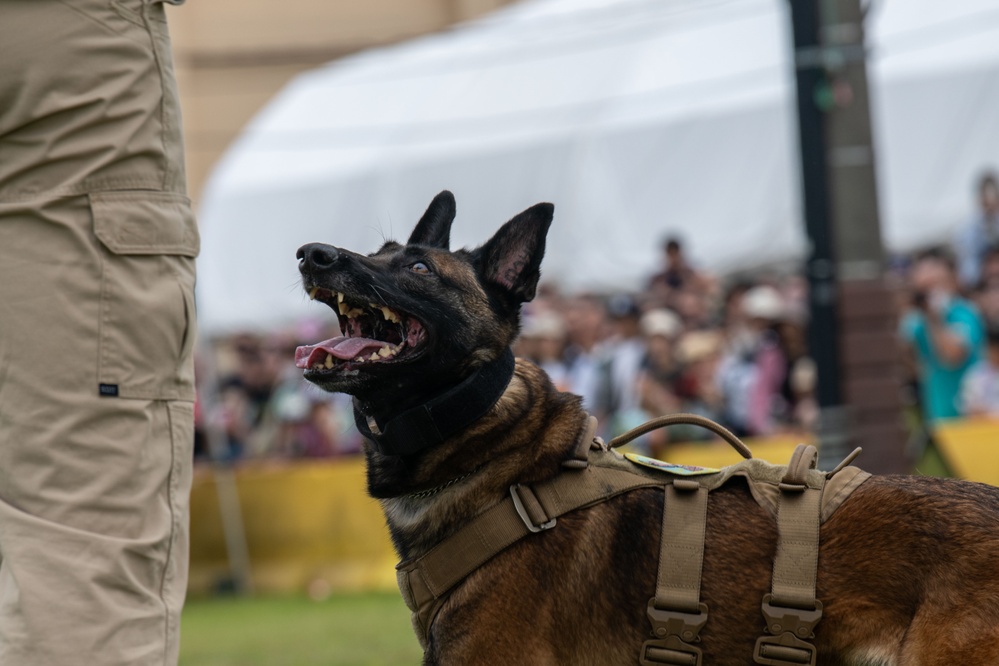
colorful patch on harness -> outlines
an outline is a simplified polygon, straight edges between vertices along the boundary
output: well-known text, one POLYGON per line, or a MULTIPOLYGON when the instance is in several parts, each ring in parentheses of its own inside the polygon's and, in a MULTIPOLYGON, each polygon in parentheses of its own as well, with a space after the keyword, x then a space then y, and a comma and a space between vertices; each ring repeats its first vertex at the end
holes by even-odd
POLYGON ((629 452, 624 454, 627 459, 636 464, 653 469, 681 476, 690 476, 714 474, 720 471, 719 469, 675 464, 644 456, 634 453, 629 452))

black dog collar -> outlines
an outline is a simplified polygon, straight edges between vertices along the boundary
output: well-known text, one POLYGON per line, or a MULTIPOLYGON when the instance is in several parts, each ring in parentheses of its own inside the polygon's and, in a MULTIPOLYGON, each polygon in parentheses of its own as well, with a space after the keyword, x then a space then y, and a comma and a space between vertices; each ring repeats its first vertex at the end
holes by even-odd
POLYGON ((363 415, 354 400, 354 416, 356 425, 362 435, 371 441, 378 452, 384 455, 403 456, 410 455, 437 445, 482 417, 495 405, 506 389, 514 373, 515 361, 512 351, 508 348, 499 358, 483 366, 456 386, 421 405, 405 411, 383 424, 377 423, 374 418, 363 415))

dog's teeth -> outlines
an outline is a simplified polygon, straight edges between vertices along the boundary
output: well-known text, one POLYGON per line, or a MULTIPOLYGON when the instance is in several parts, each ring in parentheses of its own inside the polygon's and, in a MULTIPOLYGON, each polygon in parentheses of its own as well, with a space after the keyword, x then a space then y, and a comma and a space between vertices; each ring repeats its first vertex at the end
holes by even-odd
POLYGON ((311 300, 315 300, 317 292, 319 291, 319 287, 314 287, 309 291, 309 295, 311 300))
POLYGON ((345 316, 349 319, 357 317, 363 314, 365 312, 359 308, 353 308, 341 301, 338 305, 338 310, 340 314, 345 316))
POLYGON ((378 353, 372 353, 370 357, 369 356, 369 360, 376 361, 374 360, 379 360, 380 357, 378 353))
POLYGON ((392 350, 386 346, 378 349, 377 355, 383 358, 387 358, 393 354, 392 350))
POLYGON ((343 292, 337 292, 337 299, 338 303, 343 303, 345 296, 343 292))
POLYGON ((332 355, 328 354, 325 360, 325 366, 328 370, 332 368, 334 364, 332 355))
POLYGON ((399 315, 386 306, 380 308, 382 312, 385 319, 390 321, 394 323, 398 323, 401 321, 399 315))

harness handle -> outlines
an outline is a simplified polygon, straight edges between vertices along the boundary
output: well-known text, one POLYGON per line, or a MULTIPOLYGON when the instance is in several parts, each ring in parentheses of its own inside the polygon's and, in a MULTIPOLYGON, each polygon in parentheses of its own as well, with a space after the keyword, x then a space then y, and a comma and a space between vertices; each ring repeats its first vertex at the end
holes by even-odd
POLYGON ((707 429, 718 435, 731 445, 744 458, 749 459, 753 457, 750 449, 733 433, 719 424, 705 417, 689 413, 677 413, 655 418, 616 437, 609 442, 609 448, 616 448, 628 443, 634 439, 651 431, 677 424, 686 424, 699 426, 707 429))

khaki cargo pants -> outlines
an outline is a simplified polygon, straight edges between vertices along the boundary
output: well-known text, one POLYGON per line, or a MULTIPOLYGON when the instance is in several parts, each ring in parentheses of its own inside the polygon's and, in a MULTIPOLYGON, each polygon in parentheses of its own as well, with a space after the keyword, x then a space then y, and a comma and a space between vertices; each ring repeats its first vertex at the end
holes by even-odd
POLYGON ((5 666, 87 666, 176 664, 178 623, 186 585, 193 418, 194 261, 199 238, 185 190, 178 106, 163 6, 151 0, 1 0, 0 5, 0 665, 5 666))

